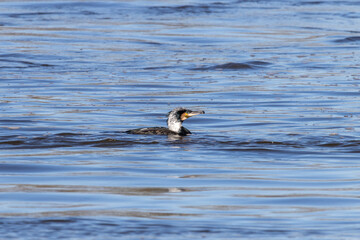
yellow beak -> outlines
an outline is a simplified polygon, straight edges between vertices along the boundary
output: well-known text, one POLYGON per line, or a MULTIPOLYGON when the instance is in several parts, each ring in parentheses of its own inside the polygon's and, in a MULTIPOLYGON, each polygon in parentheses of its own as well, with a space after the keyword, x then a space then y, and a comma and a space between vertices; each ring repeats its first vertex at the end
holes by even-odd
POLYGON ((186 112, 181 115, 181 119, 182 121, 186 120, 186 119, 196 115, 202 114, 206 114, 205 113, 204 111, 193 111, 189 112, 186 112))

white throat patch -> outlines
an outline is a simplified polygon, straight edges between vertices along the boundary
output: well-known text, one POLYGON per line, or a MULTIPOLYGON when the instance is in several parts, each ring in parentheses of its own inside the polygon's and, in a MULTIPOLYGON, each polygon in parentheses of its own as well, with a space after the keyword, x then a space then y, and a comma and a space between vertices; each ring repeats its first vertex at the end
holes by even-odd
POLYGON ((182 125, 181 121, 180 121, 174 116, 169 116, 169 118, 167 122, 169 130, 179 133, 181 129, 182 125))

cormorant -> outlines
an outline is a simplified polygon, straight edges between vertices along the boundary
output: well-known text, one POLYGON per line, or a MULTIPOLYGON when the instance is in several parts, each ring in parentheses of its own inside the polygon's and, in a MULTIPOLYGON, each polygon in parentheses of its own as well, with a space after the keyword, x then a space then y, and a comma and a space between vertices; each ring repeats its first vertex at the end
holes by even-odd
POLYGON ((126 131, 126 133, 133 134, 141 134, 164 135, 174 135, 185 136, 191 134, 189 130, 182 126, 182 122, 188 118, 197 115, 201 114, 205 114, 205 112, 203 111, 194 111, 180 107, 178 107, 169 112, 167 116, 168 116, 167 122, 168 128, 162 127, 140 128, 126 131))

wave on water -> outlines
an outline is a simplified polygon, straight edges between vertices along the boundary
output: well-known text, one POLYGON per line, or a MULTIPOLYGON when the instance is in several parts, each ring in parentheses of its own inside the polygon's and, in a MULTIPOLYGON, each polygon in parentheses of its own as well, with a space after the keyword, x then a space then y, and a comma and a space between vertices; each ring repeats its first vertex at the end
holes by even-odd
POLYGON ((340 39, 335 40, 336 43, 360 43, 360 36, 350 36, 352 37, 348 37, 340 39))
POLYGON ((205 4, 189 5, 167 6, 155 6, 149 7, 150 11, 154 11, 157 14, 174 14, 178 13, 190 15, 195 14, 207 14, 219 12, 223 9, 227 7, 226 4, 219 2, 214 2, 212 3, 205 4))
POLYGON ((287 141, 283 141, 276 139, 238 139, 229 137, 198 135, 183 137, 165 136, 131 135, 120 132, 95 135, 89 134, 63 133, 29 137, 12 135, 0 137, 0 149, 30 149, 53 148, 88 147, 103 148, 124 148, 149 145, 178 146, 192 146, 198 148, 209 148, 220 151, 233 151, 274 152, 278 153, 285 152, 309 153, 311 151, 316 151, 325 149, 346 152, 360 152, 360 140, 350 138, 334 136, 315 137, 301 136, 295 141, 293 137, 287 141))
MULTIPOLYGON (((47 62, 45 64, 45 61, 49 61, 49 57, 48 55, 44 55, 24 54, 1 54, 0 57, 0 69, 2 68, 6 69, 7 68, 13 68, 17 69, 26 68, 32 68, 37 67, 35 68, 48 67, 52 67, 56 66, 47 62)), ((55 59, 57 58, 55 57, 51 57, 50 55, 50 58, 55 59)))
POLYGON ((89 147, 126 147, 137 144, 155 144, 158 142, 152 140, 148 141, 140 141, 126 138, 121 140, 120 137, 116 137, 117 134, 107 136, 101 135, 101 136, 86 134, 62 133, 58 134, 53 134, 30 137, 20 136, 4 136, 0 137, 0 148, 11 149, 26 149, 49 148, 78 147, 84 146, 89 147))
POLYGON ((228 63, 211 66, 206 66, 195 68, 190 69, 192 70, 198 70, 202 71, 209 70, 244 70, 261 68, 265 66, 270 65, 270 63, 262 61, 250 61, 248 62, 240 63, 234 62, 230 62, 228 63))

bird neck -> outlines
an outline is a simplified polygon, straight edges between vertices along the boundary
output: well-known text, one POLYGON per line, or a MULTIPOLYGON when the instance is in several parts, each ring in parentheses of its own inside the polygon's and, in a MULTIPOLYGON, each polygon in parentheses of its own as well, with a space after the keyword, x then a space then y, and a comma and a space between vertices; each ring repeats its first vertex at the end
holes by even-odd
POLYGON ((179 121, 181 120, 174 118, 176 117, 169 116, 168 121, 167 119, 167 123, 169 130, 170 130, 174 132, 179 133, 181 132, 182 125, 182 121, 179 121))

